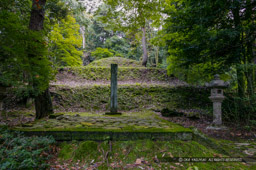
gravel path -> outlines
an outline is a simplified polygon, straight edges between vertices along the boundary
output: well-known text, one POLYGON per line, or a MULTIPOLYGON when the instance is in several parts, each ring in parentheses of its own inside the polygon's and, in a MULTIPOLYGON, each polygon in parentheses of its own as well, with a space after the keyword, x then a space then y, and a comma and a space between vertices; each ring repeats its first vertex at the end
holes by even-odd
MULTIPOLYGON (((151 86, 169 86, 173 87, 178 86, 182 86, 186 85, 185 83, 178 80, 172 80, 174 81, 167 82, 161 81, 163 82, 157 81, 135 81, 118 81, 118 85, 134 85, 151 86)), ((61 81, 51 82, 51 85, 63 85, 73 87, 85 86, 98 85, 110 85, 110 81, 96 81, 82 80, 78 81, 68 80, 64 80, 66 81, 61 81)))

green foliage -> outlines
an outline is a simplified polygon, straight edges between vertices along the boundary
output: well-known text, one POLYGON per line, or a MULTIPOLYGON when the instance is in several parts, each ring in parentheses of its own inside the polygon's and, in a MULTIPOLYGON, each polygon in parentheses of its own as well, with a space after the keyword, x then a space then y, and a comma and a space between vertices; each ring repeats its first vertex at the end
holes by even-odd
POLYGON ((82 38, 79 32, 79 26, 76 22, 75 18, 71 17, 73 16, 68 15, 65 19, 63 19, 58 23, 54 25, 53 29, 50 33, 49 37, 50 39, 49 48, 50 46, 50 57, 53 62, 58 66, 80 66, 82 65, 82 61, 81 57, 83 53, 79 49, 82 45, 82 38))
POLYGON ((31 7, 31 1, 5 1, 1 1, 0 20, 0 32, 1 30, 0 39, 0 57, 1 55, 0 62, 1 62, 0 69, 0 83, 6 85, 22 88, 24 86, 35 95, 39 93, 48 87, 49 82, 53 77, 53 71, 50 63, 47 57, 47 53, 45 37, 45 31, 38 32, 29 30, 28 27, 30 13, 31 7), (34 88, 30 85, 37 84, 37 89, 30 90, 34 88), (26 86, 23 84, 27 84, 26 86))
POLYGON ((108 50, 110 49, 104 48, 95 48, 97 49, 90 54, 97 59, 108 58, 108 57, 112 57, 115 55, 113 53, 108 50))
POLYGON ((19 3, 14 7, 9 4, 14 3, 14 1, 9 1, 5 0, 0 2, 0 32, 1 30, 0 39, 0 79, 0 83, 6 85, 15 84, 19 83, 16 81, 22 79, 22 71, 26 68, 24 68, 28 62, 26 57, 27 53, 25 47, 27 47, 26 43, 31 38, 27 38, 28 32, 26 24, 28 24, 28 19, 26 18, 26 14, 28 15, 29 11, 28 9, 30 4, 29 1, 24 1, 23 4, 25 6, 19 6, 19 3))
MULTIPOLYGON (((237 79, 237 81, 244 82, 243 78, 246 77, 248 86, 247 89, 252 92, 252 69, 246 66, 253 62, 253 52, 255 40, 255 35, 253 35, 255 22, 255 17, 253 14, 255 11, 253 1, 226 1, 222 0, 218 1, 192 1, 186 0, 182 1, 176 0, 171 0, 165 10, 167 15, 169 15, 166 21, 165 28, 166 33, 165 38, 169 47, 169 51, 170 55, 169 60, 169 71, 174 74, 179 75, 184 75, 178 77, 191 82, 195 81, 199 84, 209 80, 216 73, 224 75, 234 67, 239 70, 238 65, 245 64, 237 79)), ((241 89, 243 85, 237 82, 238 86, 241 89)))
POLYGON ((49 152, 51 151, 50 146, 50 145, 54 144, 55 140, 51 137, 25 137, 20 133, 14 133, 7 130, 3 128, 0 128, 0 146, 1 144, 0 153, 0 169, 35 169, 44 169, 48 167, 49 166, 46 162, 50 157, 49 152))
POLYGON ((114 56, 122 57, 124 57, 128 58, 128 55, 127 55, 129 52, 130 45, 129 44, 125 38, 121 38, 117 36, 114 36, 106 40, 105 45, 108 49, 111 49, 111 53, 113 50, 114 56))
POLYGON ((255 123, 256 117, 255 112, 256 114, 256 99, 255 101, 256 96, 255 95, 250 98, 246 97, 242 98, 238 96, 231 93, 227 93, 226 96, 226 98, 223 103, 223 119, 227 121, 231 121, 239 123, 253 127, 255 127, 255 123))
MULTIPOLYGON (((153 38, 156 31, 153 31, 160 27, 162 20, 162 9, 166 1, 160 0, 149 1, 141 0, 124 1, 118 0, 105 0, 105 3, 110 6, 106 14, 106 15, 101 16, 101 20, 105 23, 115 23, 115 26, 111 29, 122 31, 126 33, 127 37, 129 37, 131 42, 131 49, 129 54, 129 58, 139 60, 142 56, 143 60, 143 63, 146 64, 145 61, 147 61, 149 55, 149 62, 150 66, 155 66, 159 65, 159 49, 153 46, 153 44, 147 45, 146 39, 150 40, 153 38), (143 47, 143 56, 138 53, 138 47, 143 47), (141 30, 146 30, 146 35, 141 34, 141 30), (140 43, 141 40, 146 40, 142 42, 144 43, 140 43)), ((140 49, 140 53, 142 53, 142 49, 140 49)))
POLYGON ((102 19, 105 20, 111 20, 111 21, 116 23, 117 30, 118 29, 122 28, 126 29, 135 30, 145 26, 146 24, 146 20, 151 20, 156 24, 160 20, 161 16, 160 11, 161 13, 161 4, 165 1, 157 0, 153 1, 135 0, 130 1, 112 0, 105 0, 106 4, 111 6, 111 7, 108 11, 107 15, 102 19), (118 9, 122 6, 122 10, 118 9))

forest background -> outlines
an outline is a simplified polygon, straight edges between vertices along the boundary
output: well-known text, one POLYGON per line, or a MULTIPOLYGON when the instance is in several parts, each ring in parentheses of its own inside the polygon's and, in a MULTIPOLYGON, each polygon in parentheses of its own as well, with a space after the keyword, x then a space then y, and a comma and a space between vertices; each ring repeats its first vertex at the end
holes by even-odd
POLYGON ((234 97, 233 113, 241 120, 251 121, 255 111, 255 68, 256 58, 255 53, 256 43, 255 39, 256 33, 255 14, 256 8, 255 1, 251 0, 210 1, 164 0, 145 1, 141 0, 124 1, 116 0, 93 1, 87 0, 82 1, 70 0, 1 0, 0 5, 0 72, 0 84, 16 88, 17 95, 34 96, 41 103, 47 96, 50 81, 54 79, 58 67, 87 65, 94 60, 115 56, 141 61, 142 66, 152 67, 167 68, 169 73, 192 85, 203 85, 211 80, 215 74, 220 74, 222 79, 230 82, 229 91, 234 97), (33 11, 37 11, 42 18, 38 25, 32 22, 33 11))

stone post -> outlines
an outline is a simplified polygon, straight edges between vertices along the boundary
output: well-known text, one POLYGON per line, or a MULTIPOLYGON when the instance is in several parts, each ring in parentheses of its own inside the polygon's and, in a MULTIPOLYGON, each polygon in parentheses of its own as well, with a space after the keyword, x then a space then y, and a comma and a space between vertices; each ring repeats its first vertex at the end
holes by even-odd
POLYGON ((110 112, 113 113, 117 113, 117 75, 118 65, 116 64, 111 64, 111 107, 110 112))
POLYGON ((105 113, 109 115, 121 114, 122 113, 118 113, 117 107, 118 109, 117 96, 117 77, 118 65, 116 64, 111 64, 111 96, 110 111, 109 113, 105 113))

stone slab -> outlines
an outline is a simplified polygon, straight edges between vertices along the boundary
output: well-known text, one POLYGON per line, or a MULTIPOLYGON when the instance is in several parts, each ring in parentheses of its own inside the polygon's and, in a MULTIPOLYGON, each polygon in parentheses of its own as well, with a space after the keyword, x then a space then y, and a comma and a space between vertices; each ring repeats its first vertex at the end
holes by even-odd
POLYGON ((193 138, 193 136, 192 132, 176 132, 178 133, 172 132, 174 133, 166 132, 121 132, 103 131, 105 132, 87 131, 23 131, 24 135, 29 136, 52 136, 54 137, 56 141, 73 141, 71 140, 84 141, 88 140, 97 141, 103 141, 108 140, 119 141, 140 140, 148 139, 151 140, 159 140, 163 141, 178 140, 185 140, 185 141, 194 139, 193 138))

